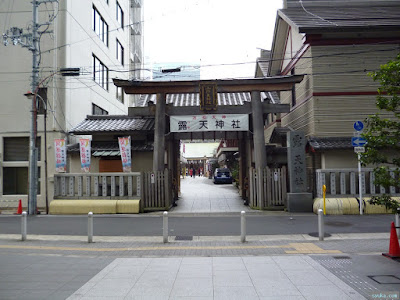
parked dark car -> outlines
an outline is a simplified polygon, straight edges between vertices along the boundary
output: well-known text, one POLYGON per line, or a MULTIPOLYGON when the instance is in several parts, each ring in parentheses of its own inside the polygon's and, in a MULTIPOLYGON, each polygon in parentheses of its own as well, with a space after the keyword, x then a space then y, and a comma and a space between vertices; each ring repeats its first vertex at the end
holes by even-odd
POLYGON ((232 175, 231 171, 227 168, 217 168, 214 173, 214 175, 213 180, 214 184, 221 183, 227 183, 231 184, 233 181, 232 175))

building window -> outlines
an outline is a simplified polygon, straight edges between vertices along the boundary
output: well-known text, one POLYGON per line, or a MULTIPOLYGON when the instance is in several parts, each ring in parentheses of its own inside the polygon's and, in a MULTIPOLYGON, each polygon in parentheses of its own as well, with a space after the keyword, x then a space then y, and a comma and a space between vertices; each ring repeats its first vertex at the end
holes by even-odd
POLYGON ((124 93, 122 87, 117 87, 116 90, 116 98, 122 103, 124 103, 124 93))
POLYGON ((4 137, 4 161, 29 161, 29 137, 4 137))
POLYGON ((23 195, 27 194, 28 188, 27 190, 28 180, 28 167, 3 167, 3 194, 6 195, 19 195, 19 194, 23 195))
POLYGON ((116 18, 118 23, 123 30, 124 28, 124 13, 119 3, 118 2, 117 0, 116 3, 116 18))
MULTIPOLYGON (((14 161, 25 162, 29 161, 29 137, 4 137, 3 144, 4 162, 14 161)), ((36 143, 38 150, 38 160, 40 161, 41 157, 41 153, 40 149, 41 141, 40 137, 37 136, 36 143)))
POLYGON ((95 104, 92 103, 92 115, 108 115, 108 111, 105 110, 95 104))
POLYGON ((116 39, 116 57, 119 62, 123 65, 124 65, 124 48, 121 43, 120 43, 118 39, 116 39))
POLYGON ((108 90, 108 81, 109 71, 107 67, 94 55, 93 56, 93 80, 106 90, 108 90))
POLYGON ((108 25, 105 21, 104 19, 98 11, 94 5, 93 8, 93 29, 99 38, 108 46, 108 34, 109 32, 108 25))
MULTIPOLYGON (((28 167, 3 167, 3 195, 28 195, 28 167)), ((40 176, 41 172, 40 171, 40 167, 38 167, 38 176, 37 193, 41 195, 40 176)))

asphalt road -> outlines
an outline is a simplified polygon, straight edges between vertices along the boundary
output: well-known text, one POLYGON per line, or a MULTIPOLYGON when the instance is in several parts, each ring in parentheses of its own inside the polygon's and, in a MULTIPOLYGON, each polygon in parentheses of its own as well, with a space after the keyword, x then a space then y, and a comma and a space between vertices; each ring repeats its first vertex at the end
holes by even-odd
MULTIPOLYGON (((238 213, 238 216, 183 216, 169 217, 169 234, 176 236, 227 236, 240 234, 240 217, 238 213)), ((123 215, 113 216, 94 215, 94 234, 100 236, 162 236, 162 216, 137 216, 123 215)), ((274 216, 247 216, 247 235, 254 235, 310 234, 318 231, 317 216, 311 213, 310 215, 274 216)), ((342 215, 338 216, 325 216, 325 233, 369 233, 390 232, 390 225, 394 219, 394 215, 365 215, 361 216, 342 215)), ((87 235, 87 216, 28 216, 28 234, 55 235, 87 235)), ((0 219, 0 234, 21 234, 21 216, 2 215, 0 219)))

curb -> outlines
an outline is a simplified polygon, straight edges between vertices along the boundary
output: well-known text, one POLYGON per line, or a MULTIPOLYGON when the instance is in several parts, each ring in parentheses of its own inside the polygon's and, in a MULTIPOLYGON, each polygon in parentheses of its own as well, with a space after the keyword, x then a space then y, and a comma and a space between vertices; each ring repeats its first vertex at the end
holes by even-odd
MULTIPOLYGON (((319 241, 318 237, 313 237, 307 234, 296 234, 292 235, 249 235, 245 237, 248 242, 288 241, 319 241)), ((163 236, 94 236, 95 242, 106 242, 110 243, 127 242, 162 242, 163 236)), ((370 240, 389 239, 391 233, 351 233, 349 234, 333 234, 329 237, 325 237, 325 241, 334 240, 370 240)), ((176 243, 205 242, 240 242, 240 236, 193 236, 193 240, 187 241, 175 241, 175 236, 169 236, 170 241, 176 243)), ((41 235, 29 234, 28 239, 32 241, 82 241, 87 242, 88 236, 47 235, 41 235)), ((21 240, 21 235, 19 234, 0 234, 0 240, 21 240)))

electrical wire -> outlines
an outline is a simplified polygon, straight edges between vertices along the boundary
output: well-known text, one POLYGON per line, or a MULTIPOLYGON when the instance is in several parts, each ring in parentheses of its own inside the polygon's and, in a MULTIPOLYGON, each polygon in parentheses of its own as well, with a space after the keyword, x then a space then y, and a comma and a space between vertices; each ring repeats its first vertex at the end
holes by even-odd
MULTIPOLYGON (((46 33, 47 33, 51 23, 55 20, 59 12, 59 5, 58 1, 56 2, 57 6, 57 10, 54 9, 54 2, 52 3, 53 7, 53 13, 51 16, 49 13, 48 17, 48 21, 46 23, 42 24, 39 25, 38 29, 43 26, 47 26, 43 31, 39 32, 38 47, 39 47, 38 51, 39 55, 38 62, 38 66, 40 66, 41 61, 42 57, 41 48, 41 42, 42 36, 46 33)), ((46 7, 46 11, 48 11, 47 4, 48 4, 46 1, 45 5, 46 7)))
POLYGON ((92 87, 87 85, 85 82, 81 81, 81 79, 77 77, 72 77, 72 78, 77 80, 83 84, 92 91, 98 95, 112 105, 119 110, 124 114, 126 113, 126 111, 117 106, 117 105, 102 95, 93 88, 92 87))
POLYGON ((301 0, 299 0, 299 2, 303 10, 308 14, 328 23, 335 26, 337 26, 339 25, 335 23, 325 19, 313 13, 312 13, 305 8, 303 4, 303 1, 301 0))
POLYGON ((11 12, 13 9, 14 2, 13 0, 9 0, 10 2, 9 1, 8 9, 6 15, 4 24, 4 28, 3 32, 7 31, 6 30, 6 28, 8 28, 11 21, 11 12), (8 23, 7 21, 8 18, 8 23))
MULTIPOLYGON (((51 108, 50 111, 52 113, 54 118, 56 122, 59 127, 59 128, 62 133, 67 135, 68 134, 62 127, 57 119, 56 114, 55 116, 55 112, 52 107, 49 100, 48 102, 47 100, 47 103, 50 107, 51 108)), ((64 115, 64 117, 67 123, 67 119, 65 117, 64 115)), ((72 125, 71 126, 72 128, 72 125)))
MULTIPOLYGON (((374 53, 396 51, 400 51, 400 44, 389 47, 385 49, 369 49, 346 52, 327 53, 325 54, 305 56, 300 57, 298 61, 303 61, 306 59, 313 59, 313 60, 321 58, 340 56, 348 56, 369 53, 373 54, 374 53)), ((246 62, 235 62, 231 63, 209 64, 198 66, 200 65, 182 65, 181 67, 185 68, 189 68, 198 69, 210 67, 231 66, 249 64, 256 64, 256 61, 250 61, 246 62)), ((145 68, 146 64, 143 68, 139 68, 124 70, 110 68, 112 67, 121 65, 109 65, 109 71, 114 72, 120 73, 124 73, 138 71, 160 71, 156 68, 145 68)), ((293 59, 291 58, 276 58, 274 59, 267 59, 263 60, 263 63, 267 63, 279 61, 288 61, 293 59)), ((5 72, 0 72, 0 74, 15 74, 32 73, 27 71, 25 72, 17 71, 13 72, 7 71, 3 71, 5 72)), ((387 43, 393 43, 393 41, 386 42, 381 42, 368 44, 371 45, 387 45, 387 43)), ((47 73, 56 71, 50 67, 46 67, 42 69, 48 69, 47 73)), ((380 59, 376 56, 372 56, 370 61, 374 60, 378 61, 380 59)), ((92 68, 92 64, 87 66, 81 66, 81 68, 92 68)), ((298 62, 297 67, 302 66, 298 62)), ((349 65, 346 62, 345 65, 349 65)))

